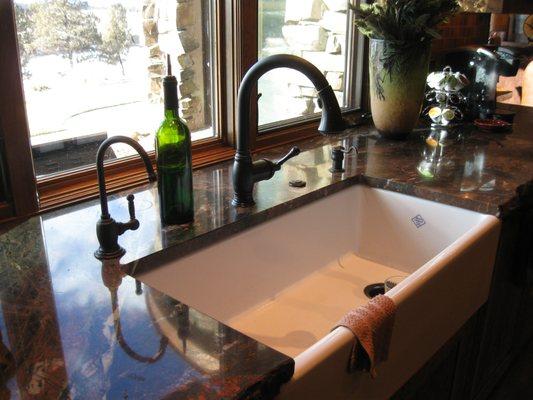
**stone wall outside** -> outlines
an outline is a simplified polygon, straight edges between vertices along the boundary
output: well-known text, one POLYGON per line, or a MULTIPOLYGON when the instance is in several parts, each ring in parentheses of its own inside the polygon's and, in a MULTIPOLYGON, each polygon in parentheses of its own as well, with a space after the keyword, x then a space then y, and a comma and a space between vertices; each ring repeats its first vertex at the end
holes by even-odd
MULTIPOLYGON (((314 64, 326 76, 339 101, 339 105, 343 105, 343 97, 345 74, 345 65, 347 21, 347 0, 286 0, 285 17, 285 23, 282 29, 283 37, 290 47, 292 54, 302 57, 314 64)), ((298 73, 289 84, 290 91, 293 97, 294 109, 299 111, 299 115, 309 115, 319 111, 316 101, 316 92, 310 81, 298 73)))
MULTIPOLYGON (((162 93, 162 79, 166 72, 165 58, 167 53, 171 55, 173 70, 179 82, 180 111, 192 131, 202 129, 210 122, 210 110, 205 97, 210 88, 204 77, 205 54, 210 54, 203 46, 202 7, 203 0, 144 0, 143 11, 143 25, 145 45, 149 48, 149 60, 148 71, 149 81, 148 96, 151 101, 160 102, 162 93)), ((341 104, 343 100, 347 15, 347 0, 285 0, 285 20, 282 29, 283 36, 289 47, 291 53, 304 58, 313 63, 326 76, 341 104)), ((319 111, 316 101, 316 92, 310 82, 301 74, 291 74, 289 88, 292 97, 290 103, 296 115, 309 115, 319 111)))
POLYGON ((170 55, 174 74, 178 80, 178 92, 180 103, 180 113, 192 131, 203 129, 210 123, 209 110, 205 106, 205 97, 209 87, 209 82, 205 82, 204 76, 205 52, 209 58, 209 51, 205 51, 203 44, 202 7, 202 0, 144 0, 143 13, 143 25, 145 44, 149 49, 149 63, 148 67, 149 83, 148 96, 151 101, 160 102, 162 94, 162 79, 166 73, 166 54, 170 55))

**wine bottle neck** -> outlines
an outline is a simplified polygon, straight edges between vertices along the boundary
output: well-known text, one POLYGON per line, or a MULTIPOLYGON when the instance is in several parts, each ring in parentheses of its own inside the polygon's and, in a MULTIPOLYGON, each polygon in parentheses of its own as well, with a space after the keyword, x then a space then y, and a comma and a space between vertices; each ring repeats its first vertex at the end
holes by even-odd
POLYGON ((168 76, 163 79, 164 102, 165 116, 170 111, 174 112, 176 117, 178 115, 179 103, 178 99, 177 86, 177 79, 173 76, 168 76))
POLYGON ((175 109, 167 109, 165 106, 165 109, 164 114, 166 119, 174 119, 179 118, 179 112, 177 108, 175 109))

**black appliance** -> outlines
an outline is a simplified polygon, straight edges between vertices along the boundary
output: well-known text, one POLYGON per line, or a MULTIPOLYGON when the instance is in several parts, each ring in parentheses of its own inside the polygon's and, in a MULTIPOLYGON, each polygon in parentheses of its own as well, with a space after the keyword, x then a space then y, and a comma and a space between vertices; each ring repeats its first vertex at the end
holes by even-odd
POLYGON ((496 87, 500 76, 515 76, 518 71, 520 63, 518 55, 512 50, 506 47, 488 46, 479 47, 473 46, 467 46, 452 50, 443 56, 444 66, 451 66, 453 71, 457 71, 465 74, 470 81, 470 85, 461 90, 466 98, 465 120, 473 120, 479 118, 489 118, 494 114, 496 107, 496 87))

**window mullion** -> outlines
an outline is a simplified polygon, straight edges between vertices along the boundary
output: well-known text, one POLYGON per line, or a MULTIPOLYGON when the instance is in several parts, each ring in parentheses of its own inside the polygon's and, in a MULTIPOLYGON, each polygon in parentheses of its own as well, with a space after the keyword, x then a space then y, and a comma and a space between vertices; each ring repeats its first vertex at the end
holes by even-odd
POLYGON ((0 1, 0 37, 2 37, 2 44, 0 48, 0 86, 2 90, 2 98, 0 102, 0 129, 3 133, 5 150, 5 160, 15 216, 27 216, 38 210, 36 190, 36 184, 31 153, 28 124, 26 118, 26 114, 21 77, 16 30, 14 19, 14 7, 12 1, 0 1))
MULTIPOLYGON (((226 25, 225 33, 226 59, 226 81, 227 87, 226 94, 224 98, 226 103, 227 128, 228 132, 227 143, 234 146, 236 141, 237 107, 237 101, 239 86, 246 72, 257 60, 257 26, 258 22, 257 15, 257 1, 231 0, 226 0, 224 9, 226 25)), ((250 105, 251 127, 250 136, 252 147, 255 143, 257 134, 257 105, 255 101, 250 105)), ((256 94, 252 97, 256 98, 256 94)))

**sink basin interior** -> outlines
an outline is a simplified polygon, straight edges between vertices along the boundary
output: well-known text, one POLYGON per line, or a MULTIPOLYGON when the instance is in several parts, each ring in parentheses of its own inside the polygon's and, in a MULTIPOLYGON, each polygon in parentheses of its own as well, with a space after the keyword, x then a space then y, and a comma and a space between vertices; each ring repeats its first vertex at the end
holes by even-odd
POLYGON ((363 258, 351 251, 333 260, 320 269, 285 289, 277 295, 260 304, 249 309, 227 321, 228 325, 294 358, 327 334, 344 314, 352 308, 365 304, 368 300, 363 289, 370 283, 382 282, 388 277, 407 274, 402 271, 363 258))
MULTIPOLYGON (((156 269, 142 274, 138 278, 155 288, 294 358, 328 334, 342 316, 351 309, 368 301, 363 289, 369 284, 384 281, 387 277, 399 275, 407 276, 418 270, 489 216, 400 194, 358 185, 317 201, 238 234, 186 257, 168 261, 156 269)), ((410 284, 406 281, 399 286, 410 284)))

